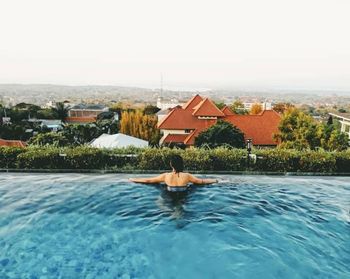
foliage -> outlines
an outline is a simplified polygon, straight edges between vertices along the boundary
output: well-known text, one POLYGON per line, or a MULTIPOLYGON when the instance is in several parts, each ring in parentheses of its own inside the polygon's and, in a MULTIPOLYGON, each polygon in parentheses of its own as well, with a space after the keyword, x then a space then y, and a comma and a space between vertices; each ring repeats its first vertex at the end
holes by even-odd
POLYGON ((26 149, 14 147, 0 147, 0 168, 5 168, 3 169, 10 168, 15 168, 17 167, 18 157, 20 154, 26 152, 26 149))
POLYGON ((239 114, 248 114, 248 112, 249 111, 245 110, 244 105, 240 100, 236 100, 230 107, 230 108, 234 113, 239 114))
POLYGON ((26 126, 23 124, 13 124, 11 125, 1 125, 0 128, 0 138, 10 140, 25 140, 27 139, 27 135, 25 135, 26 126))
POLYGON ((215 102, 216 107, 221 110, 222 109, 227 105, 223 102, 215 102))
POLYGON ((81 145, 86 144, 90 142, 94 139, 98 137, 102 134, 102 132, 96 124, 92 123, 93 124, 80 125, 82 124, 73 124, 65 125, 63 130, 62 133, 64 137, 68 139, 69 142, 73 145, 81 145))
POLYGON ((57 117, 57 116, 54 110, 52 109, 41 109, 37 111, 35 117, 39 119, 56 119, 57 117))
MULTIPOLYGON (((170 170, 169 162, 172 155, 177 154, 183 156, 186 170, 194 171, 244 171, 247 167, 247 154, 245 150, 222 147, 211 149, 190 148, 185 150, 165 148, 148 148, 144 149, 134 148, 105 150, 84 146, 74 147, 33 146, 26 148, 22 148, 0 147, 0 168, 48 169, 130 169, 153 170, 170 170)), ((256 163, 251 162, 250 166, 252 170, 256 171, 277 172, 321 172, 326 173, 335 172, 342 173, 346 172, 350 173, 350 151, 335 152, 317 151, 303 151, 280 149, 264 149, 260 150, 253 150, 253 153, 257 155, 257 159, 256 163)))
POLYGON ((338 150, 338 151, 345 150, 348 145, 346 135, 338 130, 337 126, 333 124, 328 124, 318 123, 309 115, 296 108, 291 108, 284 113, 279 126, 279 133, 274 136, 281 144, 278 146, 281 148, 301 150, 314 150, 318 148, 331 151, 338 150))
POLYGON ((139 151, 135 149, 102 150, 85 146, 63 148, 51 147, 47 146, 45 147, 33 147, 27 148, 25 152, 18 155, 17 160, 17 167, 27 169, 103 169, 124 168, 132 164, 135 166, 137 165, 136 157, 131 156, 126 156, 125 153, 133 153, 137 154, 139 151))
POLYGON ((273 110, 280 113, 284 113, 285 111, 294 107, 295 106, 290 103, 278 103, 273 106, 273 110))
POLYGON ((213 148, 226 145, 231 147, 242 148, 245 146, 244 135, 239 129, 235 127, 230 123, 225 121, 219 120, 217 123, 206 130, 200 133, 195 139, 195 146, 200 147, 206 145, 211 148, 213 148))
POLYGON ((262 105, 258 103, 254 103, 256 104, 253 104, 250 110, 250 114, 253 115, 257 115, 261 113, 263 109, 262 110, 262 105))
POLYGON ((300 152, 295 150, 279 149, 264 149, 260 150, 252 150, 258 157, 256 164, 252 166, 254 170, 262 171, 283 172, 288 172, 297 171, 298 169, 300 158, 300 152))
POLYGON ((53 112, 55 113, 56 117, 64 123, 68 115, 69 108, 65 106, 65 104, 61 102, 60 103, 56 103, 56 107, 52 108, 53 112))
POLYGON ((143 109, 143 113, 146 115, 153 115, 157 113, 157 112, 161 110, 156 106, 152 105, 148 105, 143 109))
POLYGON ((159 141, 160 137, 160 132, 157 126, 157 117, 153 115, 145 115, 142 111, 138 110, 134 112, 123 111, 120 123, 120 132, 128 135, 146 140, 152 145, 157 145, 159 141))
POLYGON ((48 133, 41 133, 34 136, 29 140, 28 144, 33 145, 43 146, 47 145, 51 145, 56 147, 60 147, 69 145, 69 141, 68 140, 62 133, 50 132, 48 133))

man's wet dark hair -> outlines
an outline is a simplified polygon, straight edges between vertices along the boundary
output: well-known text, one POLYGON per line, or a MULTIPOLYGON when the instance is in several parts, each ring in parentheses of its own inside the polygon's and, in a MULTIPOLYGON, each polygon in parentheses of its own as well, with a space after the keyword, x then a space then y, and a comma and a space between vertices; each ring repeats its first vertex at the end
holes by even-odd
POLYGON ((170 166, 174 169, 176 173, 183 172, 184 168, 183 159, 180 155, 173 155, 170 160, 170 166))

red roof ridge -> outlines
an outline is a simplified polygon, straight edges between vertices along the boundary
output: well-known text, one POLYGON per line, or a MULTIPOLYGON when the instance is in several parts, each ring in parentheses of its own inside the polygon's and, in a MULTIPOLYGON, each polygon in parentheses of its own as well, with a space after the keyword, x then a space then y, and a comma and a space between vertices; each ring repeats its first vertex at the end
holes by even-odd
POLYGON ((197 94, 195 95, 184 105, 183 106, 182 108, 185 109, 187 109, 191 104, 192 103, 198 98, 200 98, 202 102, 203 98, 198 94, 197 94))
POLYGON ((159 125, 157 125, 160 130, 161 127, 165 122, 173 113, 176 109, 180 109, 180 108, 176 106, 177 107, 175 107, 172 109, 171 110, 161 121, 161 122, 157 124, 159 125))
POLYGON ((192 114, 192 115, 197 116, 225 116, 225 114, 220 110, 217 107, 209 98, 204 98, 201 103, 196 106, 196 108, 192 114), (209 111, 210 110, 212 111, 209 111))

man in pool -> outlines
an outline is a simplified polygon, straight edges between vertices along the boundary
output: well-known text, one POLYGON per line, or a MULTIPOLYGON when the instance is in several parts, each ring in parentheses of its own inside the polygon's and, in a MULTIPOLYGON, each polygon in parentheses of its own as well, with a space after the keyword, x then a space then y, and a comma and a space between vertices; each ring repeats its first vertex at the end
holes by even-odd
POLYGON ((148 178, 130 178, 130 181, 138 183, 160 183, 164 182, 167 186, 167 190, 173 192, 183 191, 187 190, 189 183, 198 184, 210 184, 219 182, 215 179, 201 179, 197 178, 191 174, 183 172, 184 166, 182 157, 178 155, 174 155, 170 161, 170 165, 173 171, 168 173, 164 173, 156 177, 148 178))

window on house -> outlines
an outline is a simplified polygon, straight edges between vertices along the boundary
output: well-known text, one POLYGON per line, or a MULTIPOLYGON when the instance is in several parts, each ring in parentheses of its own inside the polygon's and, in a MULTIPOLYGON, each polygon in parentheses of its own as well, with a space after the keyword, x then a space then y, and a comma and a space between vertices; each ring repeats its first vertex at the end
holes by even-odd
POLYGON ((192 130, 190 129, 185 129, 185 133, 191 133, 192 130))

